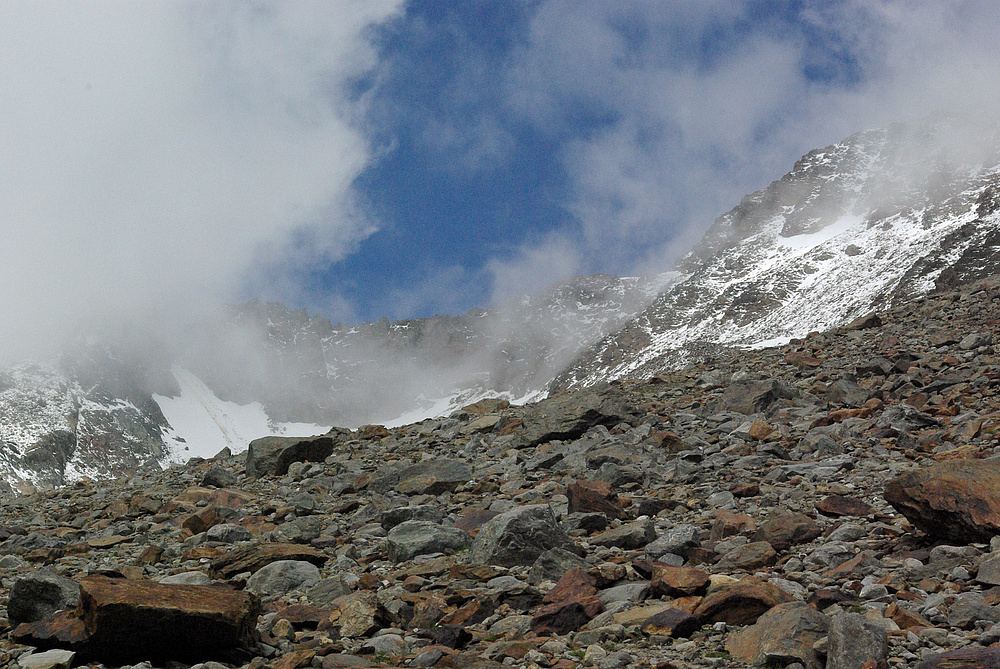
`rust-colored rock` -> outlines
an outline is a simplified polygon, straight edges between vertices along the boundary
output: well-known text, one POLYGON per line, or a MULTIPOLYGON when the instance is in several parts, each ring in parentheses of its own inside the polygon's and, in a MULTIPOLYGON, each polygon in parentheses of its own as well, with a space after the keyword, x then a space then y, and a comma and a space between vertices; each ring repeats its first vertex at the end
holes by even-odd
POLYGON ((785 551, 793 545, 809 542, 818 537, 823 532, 814 520, 803 514, 796 513, 777 516, 772 518, 761 524, 753 537, 753 541, 766 541, 778 552, 785 551))
POLYGON ((931 656, 917 665, 917 669, 1000 669, 1000 647, 970 647, 946 652, 931 656))
POLYGON ((321 568, 329 557, 314 548, 296 544, 272 543, 263 543, 244 547, 231 552, 212 561, 210 565, 211 574, 217 578, 229 578, 243 572, 249 572, 253 573, 270 563, 281 560, 294 560, 307 561, 321 568))
POLYGON ((870 517, 874 512, 874 508, 862 500, 853 497, 840 495, 830 495, 816 503, 815 507, 817 511, 825 515, 837 517, 847 516, 870 517))
POLYGON ((708 594, 695 610, 693 614, 703 622, 724 622, 734 625, 746 625, 755 623, 761 615, 775 606, 793 600, 790 595, 772 584, 749 578, 720 588, 708 594))
POLYGON ((736 659, 753 664, 780 664, 791 661, 798 661, 808 669, 822 669, 823 665, 813 650, 814 644, 827 634, 830 619, 803 602, 790 602, 778 605, 762 615, 755 624, 730 636, 726 641, 725 648, 736 659))
POLYGON ((606 481, 577 481, 568 486, 567 493, 569 504, 569 512, 598 513, 603 513, 610 519, 624 519, 626 515, 623 507, 616 493, 606 481))
POLYGON ((655 597, 679 597, 696 594, 704 591, 710 581, 709 575, 701 570, 690 567, 673 566, 662 563, 652 563, 651 594, 655 597))
POLYGON ((642 624, 642 631, 647 634, 675 637, 687 637, 700 628, 701 624, 698 618, 685 611, 674 608, 670 608, 652 615, 642 624))
POLYGON ((554 603, 573 600, 582 600, 597 595, 596 578, 580 568, 575 567, 568 570, 544 597, 542 602, 549 603, 554 603))
POLYGON ((914 525, 932 537, 960 544, 975 542, 987 542, 1000 532, 1000 462, 976 460, 957 460, 942 463, 904 474, 886 484, 884 498, 914 525))
POLYGON ((251 594, 219 586, 164 585, 149 581, 138 581, 91 576, 80 580, 81 602, 74 612, 61 612, 36 624, 19 626, 13 635, 20 641, 43 647, 68 647, 77 652, 79 658, 96 660, 108 664, 123 664, 147 660, 157 663, 173 660, 197 662, 213 658, 231 657, 232 653, 249 650, 256 642, 256 622, 261 610, 260 600, 251 594))
POLYGON ((562 635, 578 629, 603 610, 603 606, 596 596, 583 601, 575 600, 563 601, 545 605, 539 609, 532 618, 530 625, 530 629, 539 635, 550 634, 562 635))

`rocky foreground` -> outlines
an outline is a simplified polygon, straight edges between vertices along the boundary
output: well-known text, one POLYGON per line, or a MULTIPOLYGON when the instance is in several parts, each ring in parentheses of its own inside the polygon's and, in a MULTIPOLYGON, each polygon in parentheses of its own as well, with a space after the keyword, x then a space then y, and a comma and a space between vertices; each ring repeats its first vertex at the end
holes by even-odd
POLYGON ((304 440, 271 437, 253 442, 247 452, 107 482, 88 481, 6 500, 0 507, 0 595, 6 608, 0 662, 5 667, 110 666, 295 668, 300 667, 734 667, 755 665, 839 669, 870 667, 1000 667, 1000 515, 1000 459, 994 459, 1000 425, 1000 356, 994 343, 1000 317, 1000 280, 990 280, 908 304, 778 349, 742 352, 648 380, 596 387, 521 408, 486 400, 448 417, 390 430, 375 425, 304 440))

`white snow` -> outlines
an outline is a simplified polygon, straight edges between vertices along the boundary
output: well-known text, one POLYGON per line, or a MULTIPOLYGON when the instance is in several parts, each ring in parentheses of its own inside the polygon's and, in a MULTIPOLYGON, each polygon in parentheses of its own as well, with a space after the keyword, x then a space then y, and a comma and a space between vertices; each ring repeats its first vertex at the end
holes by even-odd
POLYGON ((862 216, 847 215, 813 233, 796 235, 791 237, 779 236, 777 240, 779 245, 802 254, 849 231, 864 220, 862 216))
POLYGON ((274 423, 259 402, 243 405, 221 400, 196 376, 179 367, 173 367, 172 372, 181 390, 179 397, 153 396, 170 427, 164 437, 171 461, 183 462, 192 457, 210 458, 227 446, 235 453, 246 450, 250 441, 261 437, 275 435, 301 437, 323 434, 330 428, 306 423, 274 423))

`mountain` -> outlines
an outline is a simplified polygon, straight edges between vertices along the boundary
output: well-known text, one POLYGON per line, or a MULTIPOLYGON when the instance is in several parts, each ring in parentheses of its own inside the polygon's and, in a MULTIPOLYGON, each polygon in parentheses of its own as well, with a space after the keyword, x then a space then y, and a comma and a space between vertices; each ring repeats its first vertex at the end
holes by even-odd
POLYGON ((245 448, 250 439, 264 435, 302 436, 371 423, 395 426, 445 414, 489 396, 521 403, 615 379, 639 379, 748 348, 785 342, 905 303, 911 299, 1000 272, 1000 144, 996 128, 974 129, 946 119, 863 132, 803 156, 784 177, 750 195, 716 221, 695 248, 668 272, 638 279, 601 275, 578 277, 491 310, 479 309, 460 315, 343 326, 280 304, 252 301, 188 323, 183 337, 158 338, 141 329, 82 335, 57 358, 17 364, 0 371, 0 479, 14 488, 60 485, 84 476, 100 478, 245 448))
POLYGON ((766 346, 832 327, 932 291, 957 286, 1000 271, 1000 153, 996 128, 970 132, 946 120, 857 133, 840 143, 807 153, 787 175, 745 198, 729 212, 717 219, 694 249, 677 264, 678 277, 643 313, 578 356, 550 385, 550 392, 561 392, 614 378, 640 378, 718 353, 720 347, 766 346))

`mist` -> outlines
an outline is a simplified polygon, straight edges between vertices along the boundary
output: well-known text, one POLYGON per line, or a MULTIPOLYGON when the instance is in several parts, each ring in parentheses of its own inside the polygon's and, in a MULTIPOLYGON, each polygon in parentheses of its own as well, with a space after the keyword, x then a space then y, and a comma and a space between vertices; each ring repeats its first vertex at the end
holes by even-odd
POLYGON ((336 261, 378 226, 357 209, 350 183, 371 159, 371 151, 355 121, 361 103, 346 92, 346 82, 373 67, 376 55, 366 31, 398 14, 402 1, 375 0, 362 3, 343 1, 283 3, 111 3, 75 5, 60 3, 2 3, 5 37, 0 43, 0 188, 4 194, 0 214, 0 319, 0 362, 49 353, 78 329, 120 320, 152 321, 163 329, 192 314, 286 281, 289 270, 336 261))

